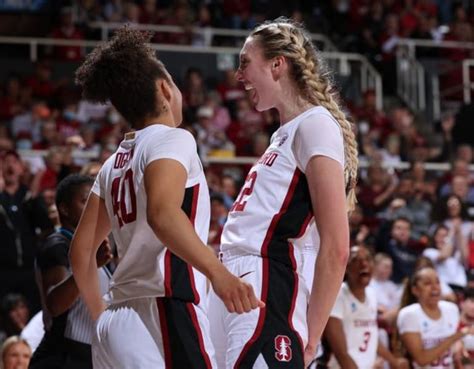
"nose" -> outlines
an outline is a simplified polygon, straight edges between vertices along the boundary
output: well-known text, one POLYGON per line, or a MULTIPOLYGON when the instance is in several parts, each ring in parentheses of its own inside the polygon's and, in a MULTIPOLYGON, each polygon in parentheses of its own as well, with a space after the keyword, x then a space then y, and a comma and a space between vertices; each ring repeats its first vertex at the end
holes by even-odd
POLYGON ((242 72, 240 68, 240 66, 235 73, 235 78, 238 82, 242 82, 243 81, 243 77, 242 72))

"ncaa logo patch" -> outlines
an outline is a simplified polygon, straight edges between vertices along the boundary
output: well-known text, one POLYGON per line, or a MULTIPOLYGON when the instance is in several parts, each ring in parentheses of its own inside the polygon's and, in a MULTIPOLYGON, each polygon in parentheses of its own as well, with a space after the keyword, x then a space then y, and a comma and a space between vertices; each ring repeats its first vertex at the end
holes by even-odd
POLYGON ((284 335, 279 335, 277 336, 276 336, 274 341, 275 345, 275 357, 278 361, 283 362, 287 362, 291 361, 292 357, 291 340, 288 336, 284 335))
POLYGON ((278 138, 276 139, 278 140, 277 145, 279 147, 283 145, 288 138, 288 134, 284 133, 286 134, 284 134, 278 138))

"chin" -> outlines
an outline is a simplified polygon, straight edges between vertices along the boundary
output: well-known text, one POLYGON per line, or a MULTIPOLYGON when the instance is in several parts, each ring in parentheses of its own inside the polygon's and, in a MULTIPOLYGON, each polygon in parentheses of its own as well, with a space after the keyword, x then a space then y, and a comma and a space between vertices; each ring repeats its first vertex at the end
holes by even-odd
POLYGON ((259 112, 263 112, 268 110, 272 108, 272 106, 262 106, 262 104, 258 103, 254 106, 254 109, 259 112))

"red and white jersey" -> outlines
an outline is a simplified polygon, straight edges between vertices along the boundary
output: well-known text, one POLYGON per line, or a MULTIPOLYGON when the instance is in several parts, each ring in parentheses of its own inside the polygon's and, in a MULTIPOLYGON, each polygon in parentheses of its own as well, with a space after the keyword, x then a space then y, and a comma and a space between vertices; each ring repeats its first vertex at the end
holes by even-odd
MULTIPOLYGON (((375 363, 378 344, 377 305, 376 296, 372 289, 366 287, 365 292, 366 297, 364 303, 357 299, 351 292, 347 284, 343 283, 330 316, 330 317, 340 319, 342 322, 348 353, 357 365, 358 368, 372 368, 375 363)), ((330 369, 341 368, 333 355, 328 365, 330 369)))
POLYGON ((160 159, 170 159, 178 161, 187 171, 187 180, 182 208, 188 216, 201 240, 207 243, 210 217, 210 202, 208 189, 200 160, 197 153, 195 140, 189 132, 178 128, 172 128, 162 124, 155 124, 138 131, 127 134, 114 155, 106 161, 98 175, 92 191, 105 200, 106 206, 118 252, 120 262, 112 277, 109 292, 106 298, 111 304, 135 298, 167 296, 197 303, 205 292, 205 277, 169 251, 157 237, 147 222, 146 210, 147 206, 147 196, 144 186, 144 173, 147 166, 154 161, 160 159))
POLYGON ((304 244, 303 237, 313 219, 312 206, 305 171, 308 162, 313 156, 320 155, 329 157, 344 165, 344 149, 342 133, 337 122, 324 107, 313 107, 280 127, 273 135, 269 146, 266 151, 250 170, 245 183, 230 212, 221 237, 221 251, 225 254, 257 255, 281 262, 296 270, 300 264, 299 260, 304 244))
MULTIPOLYGON (((420 333, 424 349, 429 349, 435 347, 447 338, 452 335, 457 331, 460 317, 458 307, 453 303, 445 301, 439 301, 439 307, 441 311, 441 316, 438 320, 434 320, 425 314, 420 304, 416 303, 408 306, 400 310, 397 320, 397 326, 400 334, 409 333, 420 333)), ((454 368, 453 359, 453 353, 451 348, 444 353, 442 357, 426 366, 420 366, 413 362, 414 369, 441 369, 454 368)))

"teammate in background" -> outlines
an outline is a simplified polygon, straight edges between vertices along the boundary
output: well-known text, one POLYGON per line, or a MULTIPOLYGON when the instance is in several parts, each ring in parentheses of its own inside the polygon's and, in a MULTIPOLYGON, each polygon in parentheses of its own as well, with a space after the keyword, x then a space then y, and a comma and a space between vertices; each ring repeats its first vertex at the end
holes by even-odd
POLYGON ((459 347, 458 343, 464 336, 474 333, 474 327, 465 327, 458 331, 459 319, 459 311, 457 306, 453 303, 441 300, 441 292, 439 278, 434 268, 424 267, 416 270, 406 285, 402 299, 401 308, 397 320, 397 327, 401 341, 411 358, 413 367, 417 369, 442 369, 454 368, 453 354, 459 347))
MULTIPOLYGON (((78 288, 70 269, 70 265, 68 257, 71 240, 78 224, 94 180, 87 176, 74 174, 67 177, 58 184, 56 195, 56 206, 58 210, 61 227, 58 232, 52 233, 38 249, 36 260, 36 275, 43 307, 43 320, 45 328, 45 335, 33 355, 29 369, 92 369, 91 341, 93 330, 93 323, 83 301, 80 297, 78 288)), ((112 255, 106 240, 96 254, 97 265, 99 269, 95 272, 100 282, 100 289, 103 294, 108 290, 110 275, 107 269, 101 267, 111 261, 112 255)))
MULTIPOLYGON (((465 327, 474 327, 474 289, 468 288, 464 290, 463 296, 463 300, 460 304, 461 311, 460 318, 460 323, 458 329, 459 331, 465 327)), ((457 353, 455 357, 455 361, 459 368, 468 369, 474 369, 474 335, 466 335, 462 340, 463 350, 457 353)))
POLYGON ((332 311, 324 333, 330 348, 334 355, 329 363, 328 367, 332 369, 341 368, 347 369, 366 368, 373 368, 376 361, 377 354, 387 361, 391 368, 409 368, 408 360, 401 358, 397 358, 379 342, 377 319, 377 299, 374 291, 368 286, 372 276, 373 268, 373 259, 368 249, 362 246, 353 246, 351 250, 350 257, 346 273, 346 281, 342 286, 332 311))
POLYGON ((299 369, 308 365, 315 356, 316 348, 341 284, 348 257, 349 236, 346 197, 347 189, 349 208, 354 206, 354 189, 357 171, 357 150, 351 125, 338 105, 334 91, 310 38, 302 28, 285 19, 280 18, 255 28, 247 39, 240 54, 240 65, 236 77, 244 85, 258 112, 274 108, 278 111, 281 125, 274 134, 267 150, 249 172, 246 181, 229 214, 221 240, 222 263, 233 273, 251 284, 266 304, 266 308, 240 316, 228 314, 221 303, 211 295, 212 336, 215 344, 219 368, 275 368, 284 366, 299 369), (301 255, 308 226, 315 221, 320 238, 320 249, 316 263, 311 295, 302 276, 301 255))
POLYGON ((92 102, 104 102, 110 100, 112 104, 136 131, 127 134, 117 150, 104 164, 97 177, 72 242, 71 253, 72 268, 80 291, 96 324, 96 333, 93 338, 93 361, 95 369, 110 368, 211 368, 213 361, 213 351, 208 334, 207 314, 201 302, 205 293, 206 275, 230 312, 243 313, 264 305, 255 296, 251 286, 229 273, 205 244, 209 226, 209 193, 194 140, 189 132, 177 128, 182 120, 182 96, 163 64, 156 58, 154 50, 145 44, 149 38, 140 31, 125 27, 118 31, 111 40, 95 49, 76 73, 76 82, 83 87, 83 97, 92 102), (105 302, 100 293, 96 273, 97 264, 94 256, 101 241, 111 230, 114 236, 120 261, 113 277, 105 302))

